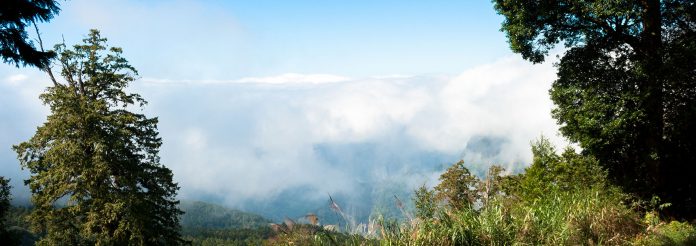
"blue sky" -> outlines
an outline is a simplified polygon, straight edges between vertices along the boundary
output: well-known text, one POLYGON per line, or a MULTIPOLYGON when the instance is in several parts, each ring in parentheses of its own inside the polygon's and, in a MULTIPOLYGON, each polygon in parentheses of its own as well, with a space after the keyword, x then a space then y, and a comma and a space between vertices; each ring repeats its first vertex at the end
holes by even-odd
POLYGON ((60 43, 62 34, 68 43, 79 41, 89 28, 100 28, 114 45, 122 46, 134 64, 148 76, 172 79, 225 79, 292 72, 301 73, 326 73, 353 76, 366 76, 398 74, 452 74, 477 64, 493 61, 497 58, 509 54, 503 33, 498 31, 502 18, 496 14, 489 1, 207 1, 64 1, 62 13, 49 24, 41 25, 46 43, 60 43))
MULTIPOLYGON (((126 58, 139 70, 141 78, 130 87, 150 101, 144 112, 160 119, 159 129, 164 141, 161 151, 162 162, 174 171, 175 179, 181 186, 180 197, 187 199, 206 199, 237 207, 252 209, 249 204, 273 204, 285 194, 304 194, 302 200, 322 204, 329 193, 358 201, 379 196, 385 187, 401 187, 405 193, 422 184, 434 185, 440 172, 449 164, 464 158, 473 170, 482 170, 494 163, 519 171, 530 159, 529 142, 544 134, 560 145, 564 143, 549 113, 552 106, 547 94, 556 72, 550 62, 534 66, 510 52, 503 33, 499 32, 501 20, 489 1, 98 1, 73 0, 63 2, 60 16, 39 26, 45 43, 78 43, 91 27, 100 29, 111 45, 123 47, 126 58)), ((10 146, 28 139, 49 113, 37 97, 49 83, 45 75, 36 70, 0 64, 0 162, 0 175, 12 176, 18 200, 26 199, 26 191, 20 183, 28 174, 20 169, 10 146)))

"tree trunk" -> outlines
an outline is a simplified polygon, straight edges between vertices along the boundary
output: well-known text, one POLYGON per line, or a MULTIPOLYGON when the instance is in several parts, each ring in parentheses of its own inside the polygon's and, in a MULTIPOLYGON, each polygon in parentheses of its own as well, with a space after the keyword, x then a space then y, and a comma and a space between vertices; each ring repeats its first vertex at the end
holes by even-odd
POLYGON ((660 193, 663 189, 662 167, 663 155, 662 147, 663 143, 664 129, 663 87, 662 68, 663 65, 661 52, 662 46, 662 22, 660 4, 660 0, 643 0, 644 9, 642 17, 643 25, 644 29, 641 37, 643 45, 642 54, 642 67, 644 75, 642 85, 641 92, 643 100, 643 109, 645 113, 645 126, 642 144, 644 144, 645 150, 642 154, 646 167, 645 171, 650 172, 645 176, 649 178, 647 182, 648 187, 652 187, 653 191, 660 193))

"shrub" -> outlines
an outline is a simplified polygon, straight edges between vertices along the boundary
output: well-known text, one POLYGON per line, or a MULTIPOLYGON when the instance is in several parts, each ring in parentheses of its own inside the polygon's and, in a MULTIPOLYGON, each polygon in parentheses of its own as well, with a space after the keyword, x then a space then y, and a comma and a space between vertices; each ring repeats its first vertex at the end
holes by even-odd
POLYGON ((683 222, 674 221, 667 223, 662 222, 656 225, 648 227, 645 233, 636 238, 634 245, 696 245, 696 226, 683 222))

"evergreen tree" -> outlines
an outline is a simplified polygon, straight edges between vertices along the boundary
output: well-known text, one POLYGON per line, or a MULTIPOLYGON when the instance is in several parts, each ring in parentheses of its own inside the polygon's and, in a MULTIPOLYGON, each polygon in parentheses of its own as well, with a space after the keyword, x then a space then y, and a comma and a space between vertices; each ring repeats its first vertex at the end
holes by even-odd
POLYGON ((160 164, 158 150, 162 142, 157 131, 157 118, 150 118, 129 110, 145 105, 146 101, 140 95, 124 91, 129 83, 135 80, 138 72, 122 57, 120 48, 106 46, 106 39, 101 37, 99 31, 93 29, 83 43, 69 48, 63 44, 55 46, 62 68, 61 73, 65 81, 48 88, 40 97, 44 103, 50 107, 51 112, 46 121, 31 139, 14 147, 22 166, 32 172, 27 182, 32 192, 32 201, 35 207, 29 217, 34 231, 44 235, 37 244, 46 245, 173 245, 182 243, 180 233, 178 201, 175 197, 179 187, 172 181, 172 171, 160 164))
POLYGON ((44 22, 48 21, 60 11, 59 5, 56 0, 3 0, 0 6, 0 55, 5 63, 13 64, 17 66, 22 65, 29 65, 44 69, 49 65, 49 59, 55 56, 55 53, 36 50, 32 42, 28 40, 26 28, 37 21, 44 22))
POLYGON ((696 129, 692 126, 696 118, 696 62, 696 4, 691 0, 643 0, 621 1, 554 0, 549 1, 511 0, 494 0, 496 10, 506 18, 502 27, 508 37, 511 49, 532 62, 542 62, 550 50, 562 41, 567 49, 558 64, 558 78, 552 85, 551 98, 557 107, 552 112, 553 117, 558 120, 562 134, 581 145, 585 153, 596 157, 607 170, 611 179, 628 191, 636 193, 647 199, 656 194, 674 205, 668 211, 679 217, 696 218, 696 154, 696 129))
POLYGON ((0 176, 0 242, 2 242, 6 245, 19 245, 18 241, 15 235, 12 234, 9 230, 6 220, 10 207, 10 201, 11 197, 10 191, 11 187, 9 184, 9 179, 0 176))

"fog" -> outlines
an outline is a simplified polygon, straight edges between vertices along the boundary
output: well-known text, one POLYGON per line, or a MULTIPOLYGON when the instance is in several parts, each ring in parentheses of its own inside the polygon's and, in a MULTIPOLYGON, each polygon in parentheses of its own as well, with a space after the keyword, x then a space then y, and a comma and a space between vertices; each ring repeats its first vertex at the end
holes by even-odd
MULTIPOLYGON (((406 201, 412 190, 421 185, 434 186, 440 173, 451 164, 462 158, 476 174, 493 164, 499 164, 514 172, 522 170, 531 160, 530 142, 543 134, 561 147, 564 143, 558 135, 555 121, 549 116, 552 105, 547 92, 555 76, 554 69, 550 62, 535 66, 517 57, 508 57, 489 64, 474 67, 455 75, 393 75, 356 78, 327 74, 289 74, 227 80, 174 80, 143 77, 134 83, 131 90, 144 96, 149 102, 144 111, 147 115, 159 117, 159 129, 164 142, 161 151, 162 163, 173 170, 176 182, 181 186, 179 198, 208 201, 259 213, 272 218, 294 217, 313 212, 320 215, 328 209, 328 194, 332 195, 344 208, 362 218, 393 206, 394 194, 406 201)), ((20 169, 11 145, 28 139, 49 111, 39 103, 38 95, 47 84, 45 75, 25 69, 7 74, 0 74, 0 135, 0 172, 11 178, 16 202, 26 201, 28 190, 22 187, 22 180, 28 176, 27 171, 20 169)))

